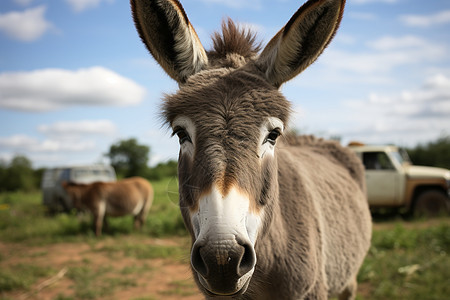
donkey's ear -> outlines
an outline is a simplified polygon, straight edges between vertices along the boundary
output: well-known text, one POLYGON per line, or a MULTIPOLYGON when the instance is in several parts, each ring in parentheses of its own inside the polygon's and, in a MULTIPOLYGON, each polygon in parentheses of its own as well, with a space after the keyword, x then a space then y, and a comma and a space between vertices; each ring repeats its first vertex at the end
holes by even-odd
POLYGON ((130 0, 133 17, 138 33, 148 49, 153 56, 166 72, 170 76, 179 83, 184 83, 188 77, 203 69, 208 63, 207 55, 181 4, 176 0, 130 0))
POLYGON ((293 78, 305 69, 316 60, 332 39, 338 28, 342 17, 345 4, 345 0, 311 0, 302 5, 285 26, 275 35, 262 52, 256 62, 259 67, 264 71, 269 82, 278 88, 283 83, 293 78))

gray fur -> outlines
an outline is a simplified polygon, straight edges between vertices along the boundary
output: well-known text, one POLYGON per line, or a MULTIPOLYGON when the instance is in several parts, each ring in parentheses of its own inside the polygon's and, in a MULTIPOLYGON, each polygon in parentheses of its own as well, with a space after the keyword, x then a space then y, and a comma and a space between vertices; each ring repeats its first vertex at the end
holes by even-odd
MULTIPOLYGON (((352 152, 336 143, 309 137, 294 137, 287 134, 278 139, 274 157, 258 158, 260 127, 268 117, 275 117, 288 125, 291 105, 278 90, 279 85, 295 76, 316 59, 330 41, 338 27, 345 1, 333 0, 311 0, 306 3, 274 38, 258 57, 258 47, 249 31, 238 30, 232 22, 224 26, 224 36, 215 35, 215 49, 208 53, 208 65, 198 72, 188 77, 175 94, 166 96, 162 108, 164 117, 169 126, 179 116, 186 116, 196 124, 195 151, 193 157, 179 156, 179 177, 180 207, 187 228, 195 242, 195 235, 189 212, 196 209, 199 197, 214 185, 219 186, 225 191, 232 186, 237 186, 250 195, 257 210, 264 211, 263 227, 258 236, 255 246, 257 263, 248 288, 244 293, 229 297, 237 299, 325 299, 332 295, 340 295, 339 299, 354 299, 356 292, 356 276, 370 245, 371 233, 371 219, 365 194, 363 166, 352 152), (297 49, 287 57, 283 44, 293 47, 303 45, 304 53, 297 49), (286 68, 282 65, 287 59, 303 61, 286 68), (306 27, 314 27, 315 37, 305 36, 306 27), (301 44, 306 40, 317 46, 301 44)), ((194 277, 206 298, 212 297, 198 280, 193 268, 194 277)), ((156 41, 146 40, 147 45, 156 41)))

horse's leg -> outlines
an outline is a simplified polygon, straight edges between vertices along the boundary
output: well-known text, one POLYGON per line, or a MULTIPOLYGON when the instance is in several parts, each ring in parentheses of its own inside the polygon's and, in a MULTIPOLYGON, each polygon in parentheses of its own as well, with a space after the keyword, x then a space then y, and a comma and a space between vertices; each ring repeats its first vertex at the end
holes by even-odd
POLYGON ((144 205, 143 205, 141 210, 134 218, 134 225, 136 229, 141 229, 145 222, 145 220, 148 214, 148 212, 152 204, 153 200, 153 193, 149 193, 149 196, 144 201, 144 205))
POLYGON ((357 288, 357 281, 355 276, 347 285, 344 289, 339 295, 338 299, 341 300, 352 300, 356 298, 357 288))
POLYGON ((94 220, 95 230, 96 236, 101 236, 103 223, 105 215, 106 206, 106 202, 103 200, 101 200, 98 204, 96 211, 96 213, 94 213, 94 220))
POLYGON ((109 224, 107 216, 106 218, 106 213, 103 219, 103 231, 108 232, 109 232, 109 224))
POLYGON ((140 229, 142 226, 142 221, 140 215, 140 213, 134 216, 134 228, 136 229, 140 229))

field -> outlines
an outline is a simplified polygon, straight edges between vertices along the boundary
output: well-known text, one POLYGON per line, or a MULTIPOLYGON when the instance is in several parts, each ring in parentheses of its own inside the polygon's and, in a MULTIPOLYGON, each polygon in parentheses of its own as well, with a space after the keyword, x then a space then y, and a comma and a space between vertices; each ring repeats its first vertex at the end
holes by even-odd
MULTIPOLYGON (((167 179, 155 183, 155 201, 143 230, 139 232, 133 231, 131 217, 109 219, 109 230, 101 238, 96 238, 92 231, 89 216, 77 216, 76 214, 49 216, 42 205, 40 193, 0 193, 0 299, 147 299, 202 299, 194 284, 189 267, 189 238, 184 229, 177 205, 177 189, 175 180, 167 179)), ((447 299, 450 294, 450 218, 427 220, 404 221, 395 217, 375 219, 372 246, 358 276, 359 286, 358 299, 447 299)))

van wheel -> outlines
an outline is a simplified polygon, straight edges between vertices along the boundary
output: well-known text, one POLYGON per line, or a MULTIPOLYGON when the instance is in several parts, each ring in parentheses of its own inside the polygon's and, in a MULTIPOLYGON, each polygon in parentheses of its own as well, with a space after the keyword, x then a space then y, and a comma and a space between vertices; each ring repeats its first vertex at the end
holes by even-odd
POLYGON ((414 216, 419 217, 435 217, 441 215, 448 215, 450 212, 450 201, 446 195, 442 192, 438 190, 428 190, 421 193, 417 198, 415 202, 414 209, 414 216))

